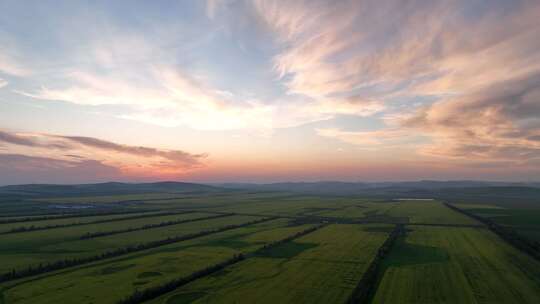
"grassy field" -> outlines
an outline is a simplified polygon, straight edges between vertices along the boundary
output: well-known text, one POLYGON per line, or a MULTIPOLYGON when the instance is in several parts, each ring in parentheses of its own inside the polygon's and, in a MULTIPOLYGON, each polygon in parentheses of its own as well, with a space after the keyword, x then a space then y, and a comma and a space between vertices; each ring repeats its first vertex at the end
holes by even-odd
POLYGON ((510 227, 519 234, 533 241, 540 242, 540 209, 514 209, 495 206, 492 208, 488 208, 484 205, 458 204, 458 207, 490 220, 500 225, 510 227))
POLYGON ((20 281, 4 285, 8 289, 3 291, 4 303, 113 303, 131 293, 137 288, 146 287, 156 285, 183 275, 187 275, 194 271, 225 259, 240 252, 252 252, 267 243, 275 241, 307 228, 310 225, 288 226, 290 220, 284 219, 278 219, 272 221, 232 230, 201 238, 169 245, 115 259, 105 261, 50 275, 46 275, 37 280, 20 281), (109 288, 114 285, 114 289, 109 288))
MULTIPOLYGON (((103 224, 98 224, 94 227, 80 226, 30 232, 10 234, 0 236, 0 257, 5 263, 0 264, 0 271, 4 272, 14 268, 19 268, 62 259, 95 255, 113 249, 167 238, 175 236, 186 235, 202 231, 250 221, 257 217, 245 216, 230 216, 225 217, 157 228, 113 235, 109 236, 86 240, 79 239, 85 231, 103 231, 148 223, 148 218, 129 221, 114 222, 103 224)), ((151 221, 158 222, 173 219, 184 219, 209 216, 206 214, 189 213, 175 216, 160 217, 151 221)))
MULTIPOLYGON (((54 204, 74 206, 93 204, 92 208, 77 210, 81 213, 154 210, 151 217, 124 219, 141 213, 73 217, 0 224, 0 273, 65 259, 93 256, 116 249, 246 223, 271 216, 282 216, 266 222, 228 230, 156 247, 6 282, 0 284, 0 304, 22 303, 115 303, 136 291, 158 286, 229 259, 240 253, 246 254, 247 259, 184 285, 149 302, 169 304, 190 303, 345 303, 396 222, 405 223, 408 235, 399 239, 383 263, 383 270, 372 303, 540 303, 540 264, 507 244, 481 224, 435 200, 400 200, 369 198, 321 196, 247 191, 119 194, 67 196, 33 197, 21 203, 9 203, 10 216, 1 219, 26 217, 30 209, 39 207, 35 213, 51 214, 58 211, 54 204), (80 238, 88 233, 107 232, 190 219, 202 220, 85 239, 80 238), (324 228, 255 254, 264 245, 278 241, 321 223, 328 224, 324 228), (80 224, 80 225, 19 233, 1 234, 14 228, 40 226, 80 224), (177 212, 182 210, 197 210, 193 213, 160 215, 155 212, 177 212), (229 212, 238 214, 212 219, 200 219, 218 214, 229 212), (105 223, 90 223, 99 220, 113 220, 105 223), (475 225, 483 228, 459 227, 464 225, 475 225), (420 226, 416 224, 428 224, 436 226, 420 226)), ((539 237, 540 214, 526 209, 484 203, 458 205, 472 212, 539 237)))
POLYGON ((464 215, 449 209, 440 202, 436 201, 401 201, 390 208, 386 213, 388 216, 403 217, 407 217, 409 223, 423 223, 446 224, 454 224, 458 225, 463 224, 467 225, 478 224, 476 221, 464 215))
POLYGON ((377 249, 386 238, 388 226, 331 225, 313 233, 279 246, 231 267, 227 270, 197 281, 149 303, 309 303, 343 303, 348 297, 372 259, 377 249), (186 299, 195 299, 190 302, 186 299))
POLYGON ((130 201, 135 201, 154 200, 176 198, 184 196, 183 194, 177 193, 147 193, 145 194, 132 194, 118 195, 96 196, 67 197, 55 198, 45 198, 33 199, 33 201, 40 202, 50 203, 65 204, 73 203, 78 204, 107 203, 114 203, 130 201))
POLYGON ((405 239, 398 242, 384 263, 385 271, 373 302, 378 304, 387 303, 540 303, 540 263, 511 247, 487 229, 442 227, 421 227, 415 226, 408 234, 405 239))
POLYGON ((24 227, 42 227, 53 226, 66 225, 77 224, 90 223, 98 221, 119 220, 127 218, 139 216, 144 215, 150 215, 162 213, 163 212, 155 212, 133 213, 123 214, 105 215, 93 216, 73 217, 57 219, 53 219, 30 221, 0 224, 0 234, 3 233, 8 232, 13 229, 24 227))

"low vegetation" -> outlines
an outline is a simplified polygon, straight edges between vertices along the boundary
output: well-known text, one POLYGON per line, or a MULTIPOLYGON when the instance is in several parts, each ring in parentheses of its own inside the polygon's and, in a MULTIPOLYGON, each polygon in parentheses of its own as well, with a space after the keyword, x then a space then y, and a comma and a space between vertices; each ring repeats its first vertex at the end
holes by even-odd
POLYGON ((369 197, 306 195, 295 191, 286 193, 257 190, 226 190, 205 186, 190 188, 192 184, 161 183, 134 187, 127 184, 108 183, 103 185, 57 186, 32 185, 30 190, 18 187, 9 187, 9 198, 0 199, 0 209, 6 212, 0 223, 0 304, 119 303, 322 303, 540 303, 540 262, 534 258, 539 249, 532 239, 540 221, 532 203, 512 205, 505 201, 455 201, 460 204, 447 205, 428 196, 404 199, 407 195, 369 197))

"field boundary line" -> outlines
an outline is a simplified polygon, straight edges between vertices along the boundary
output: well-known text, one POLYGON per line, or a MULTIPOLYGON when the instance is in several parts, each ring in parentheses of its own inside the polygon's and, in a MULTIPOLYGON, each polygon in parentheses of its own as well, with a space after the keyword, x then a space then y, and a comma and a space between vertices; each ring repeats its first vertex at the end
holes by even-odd
POLYGON ((41 215, 37 215, 28 217, 20 216, 15 216, 20 218, 4 220, 0 219, 0 225, 5 224, 33 222, 61 219, 87 217, 115 215, 142 213, 157 212, 160 210, 158 209, 154 209, 150 210, 131 210, 108 212, 104 212, 82 213, 64 213, 41 215))
POLYGON ((117 304, 136 304, 145 302, 159 297, 165 294, 173 291, 194 281, 215 273, 244 260, 254 257, 265 251, 275 247, 294 240, 301 237, 314 232, 328 225, 326 224, 320 224, 296 233, 283 239, 269 243, 251 253, 239 253, 228 259, 217 264, 199 270, 189 275, 172 280, 163 284, 145 289, 141 291, 137 290, 131 295, 117 302, 117 304))
POLYGON ((362 276, 346 303, 350 304, 363 303, 367 303, 371 296, 375 293, 378 286, 378 278, 381 268, 381 264, 384 259, 389 253, 398 237, 403 236, 406 232, 404 224, 396 224, 394 228, 382 245, 378 249, 376 254, 369 266, 362 276))
POLYGON ((465 215, 478 221, 486 225, 490 231, 494 233, 507 243, 513 247, 529 256, 538 261, 540 261, 540 245, 539 245, 524 238, 517 233, 511 228, 500 225, 491 220, 472 213, 457 207, 449 203, 445 202, 443 204, 448 207, 448 208, 465 215))
POLYGON ((268 217, 236 225, 229 225, 209 230, 201 231, 196 233, 180 236, 167 237, 167 238, 140 244, 127 246, 110 251, 107 251, 97 255, 86 257, 67 259, 34 266, 30 266, 26 269, 18 270, 14 269, 6 273, 0 274, 0 283, 6 282, 14 280, 59 270, 112 258, 171 244, 194 239, 230 230, 249 226, 277 219, 268 217))
POLYGON ((172 215, 177 215, 193 213, 198 211, 186 210, 182 211, 172 212, 166 212, 150 214, 144 214, 111 219, 100 220, 88 222, 77 222, 73 223, 56 225, 44 226, 23 226, 11 229, 5 232, 0 233, 0 235, 38 231, 53 229, 82 226, 86 225, 107 223, 114 222, 145 218, 158 217, 172 215))
POLYGON ((169 226, 182 224, 200 221, 220 218, 234 216, 234 214, 230 214, 222 214, 191 219, 187 219, 172 221, 163 222, 155 224, 147 224, 147 225, 119 230, 106 231, 102 232, 89 233, 85 234, 80 237, 81 240, 85 240, 113 235, 138 231, 159 228, 169 226))
POLYGON ((429 223, 404 223, 404 225, 409 226, 432 226, 447 227, 466 228, 486 228, 486 226, 485 225, 465 224, 449 224, 429 223))

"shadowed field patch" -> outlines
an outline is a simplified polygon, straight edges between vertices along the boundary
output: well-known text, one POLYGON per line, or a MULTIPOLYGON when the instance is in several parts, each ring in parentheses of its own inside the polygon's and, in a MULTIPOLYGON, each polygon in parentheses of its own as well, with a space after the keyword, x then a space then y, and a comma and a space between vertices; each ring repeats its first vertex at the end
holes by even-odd
POLYGON ((167 299, 166 304, 188 304, 204 296, 206 294, 202 292, 192 292, 190 293, 184 293, 176 294, 167 299))
POLYGON ((304 251, 319 246, 315 243, 306 243, 288 242, 278 246, 265 250, 257 255, 272 258, 285 258, 289 259, 294 257, 298 255, 304 251))
POLYGON ((135 264, 128 264, 128 265, 110 266, 111 267, 102 268, 100 272, 101 275, 111 274, 114 273, 128 269, 133 267, 137 265, 135 264))
POLYGON ((137 274, 137 278, 144 278, 160 276, 163 274, 159 272, 143 272, 138 275, 137 274))
POLYGON ((430 246, 408 243, 403 239, 399 239, 394 246, 395 246, 390 253, 384 263, 386 267, 392 266, 396 267, 412 265, 435 263, 440 263, 448 261, 449 257, 448 253, 442 248, 430 246))

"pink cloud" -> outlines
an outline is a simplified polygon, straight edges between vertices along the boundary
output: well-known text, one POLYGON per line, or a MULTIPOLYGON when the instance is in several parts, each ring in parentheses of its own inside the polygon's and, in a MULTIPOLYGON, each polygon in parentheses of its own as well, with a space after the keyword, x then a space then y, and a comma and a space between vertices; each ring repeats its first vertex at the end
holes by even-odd
MULTIPOLYGON (((4 145, 3 155, 9 154, 31 157, 43 157, 56 160, 61 164, 73 164, 94 161, 109 167, 115 168, 124 174, 135 176, 157 176, 164 175, 168 176, 181 175, 189 171, 202 167, 207 154, 193 154, 179 150, 170 150, 147 147, 125 145, 90 137, 69 136, 35 133, 17 133, 0 131, 0 143, 4 145)), ((48 163, 56 163, 52 161, 48 163)))

